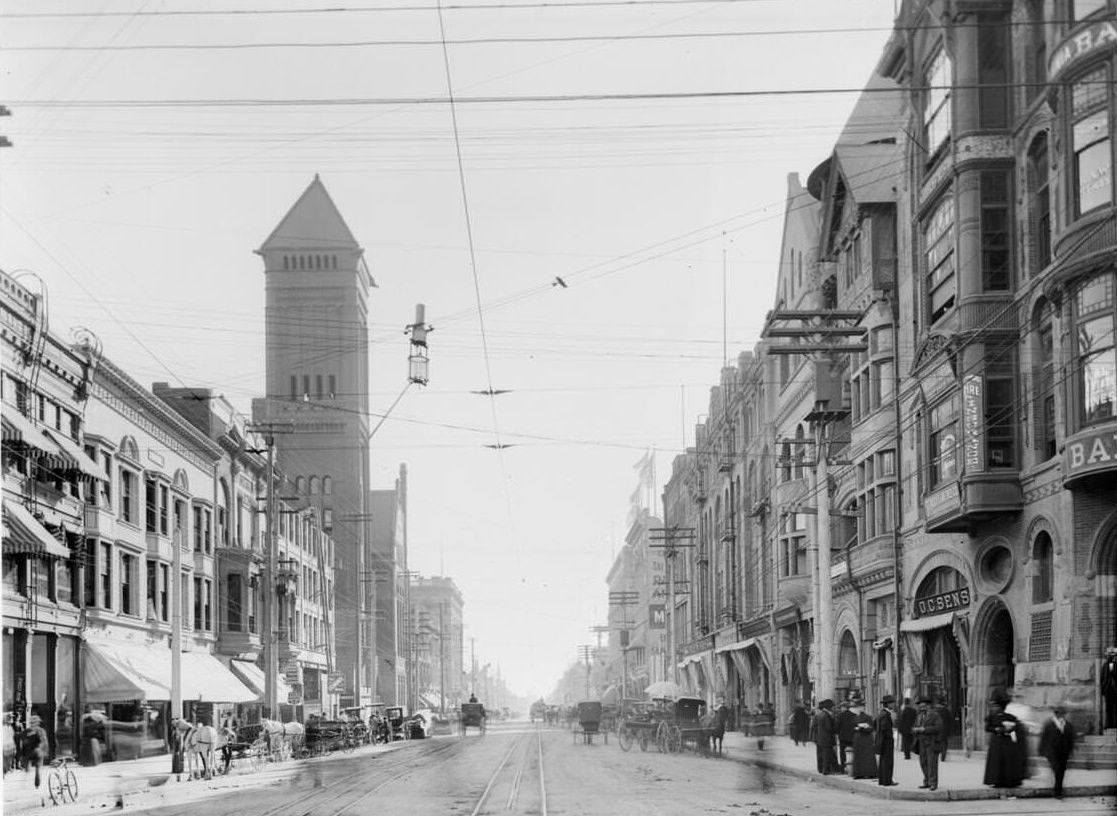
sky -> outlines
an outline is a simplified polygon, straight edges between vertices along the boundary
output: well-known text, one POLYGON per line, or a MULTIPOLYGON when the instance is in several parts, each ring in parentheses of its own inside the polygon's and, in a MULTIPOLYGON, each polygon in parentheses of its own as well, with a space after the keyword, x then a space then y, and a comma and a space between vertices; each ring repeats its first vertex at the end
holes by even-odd
POLYGON ((478 662, 498 667, 511 691, 534 698, 549 692, 608 616, 606 575, 624 539, 641 456, 654 456, 656 495, 702 419, 723 363, 754 347, 773 301, 788 173, 806 177, 830 152, 890 33, 895 0, 445 0, 179 0, 6 0, 0 11, 5 31, 2 97, 11 113, 0 125, 13 146, 0 149, 0 267, 47 294, 52 331, 66 338, 79 325, 99 336, 106 355, 140 382, 215 388, 246 414, 264 388, 264 276, 257 250, 317 173, 363 249, 377 286, 371 297, 372 423, 387 415, 372 440, 372 487, 390 488, 402 463, 408 467, 409 568, 454 579, 464 596, 466 633, 478 662), (408 387, 406 327, 422 302, 429 325, 430 383, 408 387))

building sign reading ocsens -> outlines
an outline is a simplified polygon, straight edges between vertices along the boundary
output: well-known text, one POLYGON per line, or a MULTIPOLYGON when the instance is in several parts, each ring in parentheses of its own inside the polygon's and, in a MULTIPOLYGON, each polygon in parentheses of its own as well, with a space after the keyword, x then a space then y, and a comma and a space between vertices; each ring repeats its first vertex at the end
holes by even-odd
POLYGON ((915 599, 914 606, 915 617, 918 618, 937 614, 969 606, 971 601, 969 588, 961 588, 934 595, 915 599))

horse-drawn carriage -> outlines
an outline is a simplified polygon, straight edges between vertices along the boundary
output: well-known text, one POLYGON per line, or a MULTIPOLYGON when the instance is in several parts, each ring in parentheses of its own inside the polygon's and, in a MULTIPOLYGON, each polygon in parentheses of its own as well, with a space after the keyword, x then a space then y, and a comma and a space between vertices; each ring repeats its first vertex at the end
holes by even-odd
POLYGON ((681 697, 677 699, 656 699, 645 705, 633 707, 618 727, 619 745, 626 752, 636 743, 645 752, 652 743, 663 753, 681 752, 687 743, 693 743, 696 749, 705 749, 713 727, 705 717, 706 702, 699 698, 681 697))
POLYGON ((314 718, 307 722, 305 733, 305 755, 310 756, 317 756, 339 750, 348 752, 353 750, 358 743, 352 732, 353 723, 346 721, 314 718))
POLYGON ((576 704, 577 722, 573 730, 574 743, 576 743, 580 734, 584 744, 591 744, 595 735, 601 734, 605 742, 608 743, 608 731, 601 729, 602 719, 602 704, 598 701, 583 701, 576 704))
POLYGON ((465 736, 469 727, 473 727, 478 728, 481 735, 484 735, 486 730, 486 716, 483 704, 476 702, 467 702, 461 704, 461 711, 459 719, 459 732, 461 736, 465 736))
POLYGON ((547 704, 541 699, 531 704, 529 711, 530 716, 530 720, 533 724, 537 721, 542 722, 546 721, 547 708, 547 704))

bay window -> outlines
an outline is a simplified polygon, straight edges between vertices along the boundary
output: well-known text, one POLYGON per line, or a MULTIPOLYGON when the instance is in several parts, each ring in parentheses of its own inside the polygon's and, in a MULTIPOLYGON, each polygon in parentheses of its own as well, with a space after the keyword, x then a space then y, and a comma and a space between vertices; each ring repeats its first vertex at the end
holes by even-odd
POLYGON ((952 65, 944 46, 940 46, 927 65, 924 73, 925 83, 923 112, 924 144, 928 158, 934 157, 950 135, 951 127, 951 99, 952 65))
POLYGON ((1110 93, 1108 69, 1103 66, 1081 77, 1072 85, 1071 100, 1073 168, 1074 176, 1071 187, 1076 215, 1082 215, 1112 202, 1112 153, 1110 129, 1109 97, 1110 93))
POLYGON ((954 241, 955 208, 953 198, 949 194, 937 206, 924 226, 923 234, 926 266, 926 289, 929 312, 929 323, 933 325, 949 311, 955 303, 956 287, 954 241))
POLYGON ((1075 326, 1076 356, 1075 373, 1078 399, 1080 404, 1079 419, 1082 426, 1113 419, 1117 404, 1117 346, 1113 335, 1117 327, 1117 300, 1115 296, 1117 273, 1107 272, 1089 279, 1076 288, 1073 302, 1075 326))
POLYGON ((957 476, 957 458, 959 399, 956 394, 932 408, 929 415, 929 437, 930 483, 931 487, 936 487, 957 476))

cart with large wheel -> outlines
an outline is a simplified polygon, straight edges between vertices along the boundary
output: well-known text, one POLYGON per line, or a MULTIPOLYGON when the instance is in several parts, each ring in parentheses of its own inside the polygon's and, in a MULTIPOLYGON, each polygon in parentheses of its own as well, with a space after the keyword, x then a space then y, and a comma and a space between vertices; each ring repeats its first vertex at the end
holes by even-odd
POLYGON ((486 730, 486 714, 483 704, 476 702, 461 703, 461 708, 459 720, 459 732, 462 737, 467 734, 468 728, 473 727, 478 729, 481 735, 484 735, 486 730))
POLYGON ((641 751, 647 751, 651 745, 660 749, 659 732, 667 717, 664 701, 624 701, 623 712, 617 727, 618 743, 623 751, 629 751, 634 745, 638 745, 641 751))
POLYGON ((580 735, 584 744, 592 744, 594 736, 601 734, 606 745, 608 741, 608 731, 602 729, 603 705, 598 701, 582 701, 577 704, 577 721, 573 728, 573 736, 576 744, 580 735))
POLYGON ((673 753, 682 751, 686 746, 691 745, 698 751, 705 751, 713 728, 705 717, 707 704, 702 698, 682 697, 668 703, 667 715, 657 732, 657 744, 662 752, 673 753))

